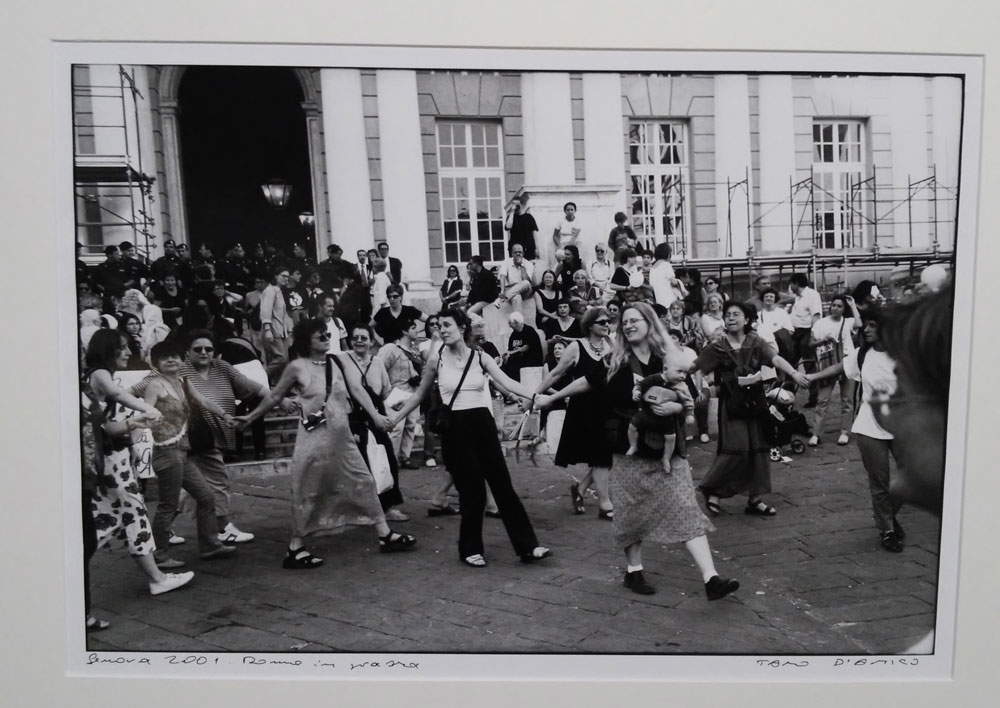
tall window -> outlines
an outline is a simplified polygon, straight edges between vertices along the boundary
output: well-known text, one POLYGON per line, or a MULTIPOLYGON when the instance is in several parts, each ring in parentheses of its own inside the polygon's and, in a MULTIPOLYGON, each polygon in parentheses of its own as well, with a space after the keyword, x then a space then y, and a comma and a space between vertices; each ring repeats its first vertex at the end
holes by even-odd
POLYGON ((444 259, 447 265, 465 263, 472 255, 478 255, 487 261, 501 261, 505 255, 503 223, 504 178, 501 129, 498 123, 440 121, 437 125, 439 184, 443 235, 444 259))
POLYGON ((865 171, 866 148, 864 121, 820 119, 813 122, 813 167, 816 246, 820 248, 847 248, 864 246, 864 214, 861 184, 865 171))
POLYGON ((690 184, 687 135, 687 126, 683 121, 633 121, 629 127, 629 158, 630 166, 632 227, 641 241, 648 246, 667 241, 675 253, 686 252, 690 222, 688 217, 690 184))

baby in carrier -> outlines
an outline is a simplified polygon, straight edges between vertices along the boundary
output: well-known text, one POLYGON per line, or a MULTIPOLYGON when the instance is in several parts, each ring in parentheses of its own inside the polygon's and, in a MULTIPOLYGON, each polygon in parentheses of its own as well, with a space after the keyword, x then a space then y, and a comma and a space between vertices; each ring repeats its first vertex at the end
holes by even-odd
MULTIPOLYGON (((672 436, 678 431, 671 417, 663 417, 655 414, 652 409, 657 403, 672 402, 680 403, 683 407, 688 425, 694 424, 694 399, 687 380, 686 373, 691 363, 668 357, 665 361, 662 372, 642 379, 633 389, 633 400, 641 402, 640 410, 633 415, 628 428, 629 449, 625 453, 630 456, 637 454, 640 433, 672 436), (669 381, 684 374, 686 379, 674 384, 669 381)), ((669 461, 674 446, 665 441, 664 450, 664 468, 669 472, 669 461)))

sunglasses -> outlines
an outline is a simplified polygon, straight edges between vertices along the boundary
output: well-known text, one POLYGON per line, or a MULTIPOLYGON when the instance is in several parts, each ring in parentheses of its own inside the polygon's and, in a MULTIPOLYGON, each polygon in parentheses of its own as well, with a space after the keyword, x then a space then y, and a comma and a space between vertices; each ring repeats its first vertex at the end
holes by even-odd
POLYGON ((437 322, 435 321, 431 321, 427 323, 429 327, 438 327, 441 325, 437 322))
POLYGON ((329 332, 320 332, 316 334, 321 341, 331 340, 331 336, 329 332))
POLYGON ((210 353, 214 352, 214 348, 210 346, 205 346, 201 347, 192 347, 192 351, 196 353, 210 353))
POLYGON ((605 318, 595 320, 593 324, 598 325, 606 326, 609 324, 609 320, 605 318))

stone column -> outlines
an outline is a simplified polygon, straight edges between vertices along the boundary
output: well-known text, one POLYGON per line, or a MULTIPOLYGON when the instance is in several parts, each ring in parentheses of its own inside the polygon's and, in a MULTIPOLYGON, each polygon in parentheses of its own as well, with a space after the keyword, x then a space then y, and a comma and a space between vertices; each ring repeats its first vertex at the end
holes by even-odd
POLYGON ((762 204, 761 226, 761 248, 764 253, 792 250, 791 231, 787 225, 790 217, 787 204, 773 208, 774 204, 787 200, 789 196, 789 182, 795 178, 795 135, 792 80, 791 75, 760 75, 759 80, 759 130, 760 196, 762 204))
POLYGON ((328 187, 330 243, 336 243, 343 248, 346 260, 355 261, 356 250, 373 248, 374 242, 370 183, 363 114, 360 71, 356 69, 324 69, 320 71, 321 79, 322 117, 325 154, 325 176, 328 187))
POLYGON ((380 70, 376 72, 379 137, 386 235, 391 254, 403 261, 403 277, 415 299, 434 291, 431 281, 426 191, 417 91, 416 72, 412 70, 380 70))
POLYGON ((753 245, 752 238, 748 238, 747 194, 752 194, 752 185, 734 188, 731 212, 728 205, 727 178, 732 185, 746 179, 751 163, 748 79, 746 75, 717 75, 714 80, 715 94, 716 198, 717 230, 719 245, 718 253, 720 257, 730 255, 728 225, 731 224, 732 240, 732 257, 744 257, 748 248, 753 245))
POLYGON ((178 105, 176 100, 161 100, 160 111, 163 145, 164 168, 171 238, 177 243, 189 243, 187 231, 186 212, 184 198, 183 178, 180 163, 180 141, 177 120, 177 109, 178 105))
POLYGON ((522 108, 524 139, 525 185, 571 185, 575 182, 570 85, 569 73, 525 72, 522 76, 522 108))
POLYGON ((309 156, 313 211, 315 220, 316 252, 315 257, 317 262, 327 258, 326 247, 331 243, 327 202, 326 196, 327 192, 322 133, 322 114, 320 106, 313 101, 306 101, 301 104, 305 114, 309 156))
POLYGON ((582 76, 584 120, 584 148, 587 182, 593 184, 621 186, 620 194, 616 197, 616 207, 624 212, 626 205, 625 182, 624 143, 621 76, 616 73, 586 73, 582 76))

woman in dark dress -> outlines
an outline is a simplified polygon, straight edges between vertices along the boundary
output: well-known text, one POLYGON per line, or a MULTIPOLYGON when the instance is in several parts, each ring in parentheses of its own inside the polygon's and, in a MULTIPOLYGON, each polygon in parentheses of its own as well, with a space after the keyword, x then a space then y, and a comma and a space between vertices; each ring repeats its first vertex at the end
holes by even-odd
POLYGON ((542 275, 540 284, 536 288, 534 297, 536 306, 536 328, 542 331, 546 331, 546 323, 555 320, 558 302, 561 298, 556 285, 556 274, 551 270, 545 270, 542 275))
MULTIPOLYGON (((608 475, 611 462, 612 448, 604 432, 604 423, 600 412, 604 402, 596 392, 585 392, 572 397, 567 406, 567 412, 554 462, 561 467, 581 463, 590 466, 583 479, 571 485, 570 490, 574 513, 585 514, 584 502, 581 490, 586 490, 592 482, 598 491, 599 503, 599 518, 610 521, 615 517, 608 490, 608 475)), ((581 329, 585 336, 568 345, 556 365, 538 387, 538 393, 544 393, 567 374, 573 379, 602 378, 606 372, 606 359, 612 351, 608 313, 602 306, 587 311, 580 320, 581 329)))
POLYGON ((748 496, 747 515, 772 516, 777 513, 774 507, 764 502, 762 496, 771 491, 769 453, 770 446, 763 423, 767 415, 760 370, 763 365, 774 367, 801 385, 808 387, 809 379, 794 368, 752 330, 752 323, 756 318, 756 311, 752 306, 733 301, 726 305, 724 313, 724 334, 707 343, 690 369, 706 374, 713 373, 720 392, 719 413, 719 438, 716 458, 700 486, 709 513, 715 515, 721 512, 718 500, 746 492, 748 496), (763 409, 748 412, 741 404, 754 398, 763 409))
POLYGON ((633 400, 632 392, 636 379, 663 372, 663 358, 679 354, 677 348, 666 334, 653 309, 644 302, 628 305, 623 311, 607 367, 593 367, 588 376, 576 379, 568 386, 552 395, 536 399, 536 404, 543 408, 566 396, 578 397, 590 393, 600 406, 597 417, 607 445, 614 453, 609 486, 616 513, 613 523, 615 544, 625 552, 627 564, 624 586, 638 594, 654 594, 656 589, 644 579, 641 549, 644 540, 665 544, 682 542, 701 572, 708 600, 718 600, 739 588, 737 581, 717 575, 706 533, 714 528, 699 508, 686 455, 683 431, 683 407, 680 403, 668 402, 653 404, 655 415, 674 418, 676 434, 671 437, 658 434, 641 437, 637 455, 626 456, 628 422, 639 404, 633 400), (668 470, 664 469, 664 444, 673 446, 668 470))
POLYGON ((548 320, 544 328, 546 339, 551 339, 557 336, 568 339, 574 339, 583 336, 579 321, 572 313, 572 303, 568 300, 564 299, 559 301, 556 308, 556 316, 548 320))

